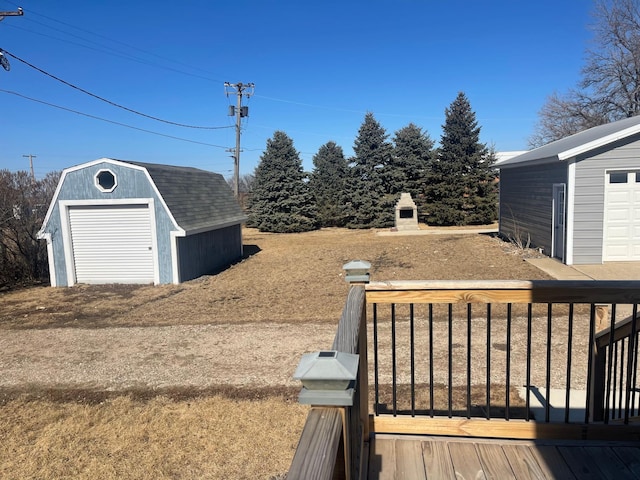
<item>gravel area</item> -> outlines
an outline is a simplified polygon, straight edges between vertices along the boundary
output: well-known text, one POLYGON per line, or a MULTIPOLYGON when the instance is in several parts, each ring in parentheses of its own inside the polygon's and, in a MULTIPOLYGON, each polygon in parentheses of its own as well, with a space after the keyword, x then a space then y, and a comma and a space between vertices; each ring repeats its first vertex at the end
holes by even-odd
POLYGON ((335 334, 335 325, 247 324, 235 325, 200 325, 90 329, 70 328, 2 331, 0 337, 0 388, 33 385, 43 387, 98 388, 102 390, 118 390, 132 388, 157 388, 193 386, 204 387, 215 385, 250 386, 297 385, 291 378, 302 353, 329 347, 335 334))

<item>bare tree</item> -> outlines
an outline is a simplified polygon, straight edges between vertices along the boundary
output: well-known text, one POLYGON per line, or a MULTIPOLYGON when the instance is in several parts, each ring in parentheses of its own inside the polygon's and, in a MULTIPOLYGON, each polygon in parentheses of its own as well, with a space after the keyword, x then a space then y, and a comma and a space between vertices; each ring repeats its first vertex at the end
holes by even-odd
POLYGON ((640 0, 597 0, 593 14, 593 37, 592 46, 586 51, 586 63, 581 72, 582 78, 577 87, 562 95, 555 93, 549 97, 539 113, 539 119, 534 133, 529 140, 530 147, 536 147, 592 127, 627 117, 634 116, 640 113, 640 0))
POLYGON ((51 172, 43 180, 35 181, 26 171, 12 172, 3 169, 0 173, 0 286, 23 284, 46 280, 48 272, 46 245, 37 239, 37 233, 40 228, 59 179, 61 172, 51 172))

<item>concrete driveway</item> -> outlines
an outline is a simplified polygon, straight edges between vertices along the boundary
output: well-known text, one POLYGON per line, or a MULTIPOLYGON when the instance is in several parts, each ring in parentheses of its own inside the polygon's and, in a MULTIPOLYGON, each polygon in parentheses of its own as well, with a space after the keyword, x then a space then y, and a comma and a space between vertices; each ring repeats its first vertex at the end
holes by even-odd
POLYGON ((527 261, 556 279, 563 280, 640 280, 640 262, 607 262, 603 264, 575 265, 569 266, 564 264, 558 260, 547 257, 545 258, 535 258, 527 259, 527 261))

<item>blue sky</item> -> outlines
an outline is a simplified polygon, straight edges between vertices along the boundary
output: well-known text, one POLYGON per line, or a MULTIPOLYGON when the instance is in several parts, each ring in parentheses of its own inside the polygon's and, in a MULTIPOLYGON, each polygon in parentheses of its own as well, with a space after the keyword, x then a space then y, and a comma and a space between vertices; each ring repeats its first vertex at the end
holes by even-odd
POLYGON ((330 139, 340 145, 351 156, 354 139, 367 111, 372 112, 392 139, 394 132, 412 122, 425 129, 436 143, 441 136, 445 110, 461 90, 467 94, 482 129, 481 140, 501 151, 526 149, 540 109, 548 95, 569 89, 577 83, 588 43, 591 2, 583 0, 485 0, 405 0, 213 1, 117 0, 103 1, 0 0, 0 11, 24 9, 23 17, 8 17, 0 22, 0 48, 60 79, 127 108, 176 123, 224 128, 211 130, 176 127, 124 111, 63 84, 8 55, 11 71, 0 70, 0 169, 29 170, 29 160, 22 155, 33 154, 36 176, 103 157, 197 167, 232 176, 233 160, 226 149, 235 147, 234 118, 227 115, 229 104, 236 104, 236 96, 225 96, 224 82, 255 83, 255 94, 248 99, 249 117, 243 120, 240 173, 253 173, 268 140, 277 129, 289 134, 308 171, 312 169, 312 156, 330 139), (52 105, 104 119, 100 120, 57 108, 52 105))

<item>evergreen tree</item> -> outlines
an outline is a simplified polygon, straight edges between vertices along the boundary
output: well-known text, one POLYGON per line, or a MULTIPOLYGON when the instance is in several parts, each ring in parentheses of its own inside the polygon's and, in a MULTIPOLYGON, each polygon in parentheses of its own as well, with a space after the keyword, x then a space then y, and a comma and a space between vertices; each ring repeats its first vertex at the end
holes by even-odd
POLYGON ((425 178, 433 153, 434 141, 419 127, 411 123, 396 132, 394 138, 394 154, 392 167, 397 173, 399 179, 391 193, 399 193, 406 192, 410 193, 418 208, 418 216, 423 217, 425 210, 425 178))
POLYGON ((315 200, 319 223, 324 227, 344 227, 346 222, 345 213, 345 185, 348 167, 342 148, 331 141, 320 147, 318 152, 313 158, 314 169, 310 177, 309 186, 315 200))
POLYGON ((393 148, 384 129, 375 119, 372 113, 367 113, 356 138, 354 144, 355 156, 351 159, 349 181, 347 187, 348 196, 347 203, 347 227, 352 228, 374 228, 387 227, 393 225, 395 215, 394 210, 395 196, 389 193, 389 182, 391 178, 389 168, 393 153, 393 148))
POLYGON ((497 197, 496 176, 493 169, 494 155, 479 139, 480 131, 475 115, 465 94, 460 92, 455 100, 445 111, 445 122, 439 150, 429 172, 427 192, 429 210, 427 219, 428 223, 439 225, 461 225, 490 223, 497 218, 497 197))
POLYGON ((284 132, 276 131, 272 139, 267 139, 267 146, 255 171, 255 177, 253 182, 250 203, 249 225, 257 228, 261 231, 280 233, 287 233, 309 231, 317 228, 317 224, 315 207, 298 152, 293 148, 293 142, 284 132))

